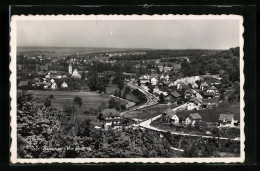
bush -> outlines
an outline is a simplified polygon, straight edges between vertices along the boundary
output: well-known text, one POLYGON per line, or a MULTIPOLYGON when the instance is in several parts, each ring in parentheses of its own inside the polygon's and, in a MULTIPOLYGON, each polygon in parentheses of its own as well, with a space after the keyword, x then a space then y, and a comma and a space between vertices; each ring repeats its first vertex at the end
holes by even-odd
POLYGON ((80 107, 82 104, 82 98, 78 96, 74 98, 74 102, 78 104, 80 107))

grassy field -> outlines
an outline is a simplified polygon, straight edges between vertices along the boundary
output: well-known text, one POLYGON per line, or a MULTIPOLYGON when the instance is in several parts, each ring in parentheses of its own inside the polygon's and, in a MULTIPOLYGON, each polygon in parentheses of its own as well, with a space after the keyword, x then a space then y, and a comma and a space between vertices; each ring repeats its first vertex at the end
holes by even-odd
MULTIPOLYGON (((54 97, 51 101, 54 107, 61 111, 63 111, 63 105, 67 103, 74 104, 74 101, 73 103, 74 98, 78 96, 82 98, 82 104, 81 108, 80 106, 75 104, 75 105, 77 112, 77 118, 81 119, 90 118, 95 124, 99 121, 95 118, 98 116, 94 116, 90 114, 85 115, 83 111, 89 111, 91 108, 95 110, 96 109, 100 106, 103 101, 106 105, 107 108, 108 106, 108 102, 111 97, 110 95, 106 94, 100 94, 96 92, 78 92, 58 91, 46 91, 30 90, 29 93, 33 94, 33 96, 37 98, 37 102, 41 104, 43 104, 45 99, 49 97, 51 95, 55 96, 54 97)), ((121 101, 122 103, 127 104, 127 102, 119 99, 116 99, 121 101)))
POLYGON ((158 104, 153 106, 152 106, 144 108, 144 109, 133 111, 128 112, 125 116, 125 117, 130 118, 134 118, 138 119, 138 118, 144 121, 156 116, 160 114, 162 114, 160 113, 169 107, 166 105, 158 104))

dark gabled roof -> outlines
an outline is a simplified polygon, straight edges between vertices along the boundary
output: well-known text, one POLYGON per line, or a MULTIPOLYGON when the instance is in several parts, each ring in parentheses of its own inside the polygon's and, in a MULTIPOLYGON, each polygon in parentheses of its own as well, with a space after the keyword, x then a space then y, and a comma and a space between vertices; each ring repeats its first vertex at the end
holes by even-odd
POLYGON ((174 115, 176 113, 171 109, 169 108, 165 110, 161 113, 163 114, 170 115, 174 115))
POLYGON ((193 93, 190 89, 188 89, 185 91, 185 94, 188 93, 194 94, 193 93))
POLYGON ((115 109, 106 109, 101 112, 104 116, 109 117, 120 117, 120 113, 115 109))
POLYGON ((197 113, 193 113, 188 115, 189 116, 194 120, 201 120, 203 118, 197 113))
POLYGON ((23 86, 27 86, 28 85, 28 81, 20 81, 18 85, 19 87, 23 86))
POLYGON ((182 112, 178 111, 180 112, 176 112, 176 114, 178 117, 179 118, 185 119, 187 117, 188 113, 186 112, 182 112))
POLYGON ((202 100, 198 98, 194 98, 189 100, 191 101, 189 102, 192 102, 196 104, 201 104, 202 102, 202 100))
POLYGON ((182 84, 182 89, 190 90, 190 86, 188 85, 182 84))
POLYGON ((233 115, 234 114, 220 114, 219 117, 219 121, 222 121, 225 117, 227 120, 228 121, 232 121, 233 115))
POLYGON ((169 93, 176 98, 180 97, 181 95, 176 91, 169 93))

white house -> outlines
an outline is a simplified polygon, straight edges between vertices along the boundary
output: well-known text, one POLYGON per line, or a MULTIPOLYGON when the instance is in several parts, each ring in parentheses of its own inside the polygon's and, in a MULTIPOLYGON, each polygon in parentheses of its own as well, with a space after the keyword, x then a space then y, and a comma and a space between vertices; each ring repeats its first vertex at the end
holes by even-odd
POLYGON ((164 79, 164 75, 161 75, 160 77, 160 81, 162 79, 164 79))
POLYGON ((200 88, 202 91, 206 89, 209 85, 205 82, 203 82, 200 86, 200 88))
POLYGON ((187 110, 200 110, 201 108, 202 100, 198 98, 194 98, 190 100, 187 104, 187 110))
POLYGON ((121 126, 121 119, 120 114, 117 110, 113 109, 106 109, 104 110, 100 113, 100 114, 98 118, 99 118, 99 120, 103 123, 101 123, 103 128, 105 129, 112 128, 120 128, 121 126))
POLYGON ((157 78, 153 77, 151 79, 151 83, 152 85, 156 85, 158 81, 157 78))
POLYGON ((57 84, 54 82, 51 84, 51 90, 57 90, 58 88, 57 84))
POLYGON ((75 69, 72 74, 71 77, 76 78, 81 78, 81 75, 78 73, 77 69, 75 69))
POLYGON ((233 127, 234 125, 234 118, 233 114, 220 114, 219 119, 219 126, 222 127, 233 127))
POLYGON ((197 89, 199 87, 197 83, 193 83, 192 86, 193 89, 197 89))
POLYGON ((68 88, 68 86, 66 82, 64 82, 61 84, 61 88, 65 88, 63 89, 68 88))
POLYGON ((170 77, 168 76, 170 75, 167 75, 163 78, 166 79, 168 81, 170 77))

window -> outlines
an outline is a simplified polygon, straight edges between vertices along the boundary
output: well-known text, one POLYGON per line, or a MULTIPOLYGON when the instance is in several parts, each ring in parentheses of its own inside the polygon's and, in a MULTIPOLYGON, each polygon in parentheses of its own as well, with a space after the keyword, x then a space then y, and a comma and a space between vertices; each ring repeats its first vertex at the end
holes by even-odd
POLYGON ((224 117, 223 122, 227 122, 227 118, 225 118, 224 117))

